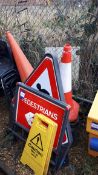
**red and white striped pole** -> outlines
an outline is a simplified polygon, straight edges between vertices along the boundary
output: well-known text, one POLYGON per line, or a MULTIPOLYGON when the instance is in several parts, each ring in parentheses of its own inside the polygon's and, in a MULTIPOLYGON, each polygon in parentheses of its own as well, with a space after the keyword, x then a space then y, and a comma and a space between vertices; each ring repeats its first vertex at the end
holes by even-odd
POLYGON ((78 116, 79 108, 79 104, 72 99, 72 71, 71 67, 72 63, 72 48, 70 44, 66 44, 63 49, 63 51, 60 63, 60 70, 62 82, 64 94, 65 99, 66 103, 70 105, 71 106, 71 110, 69 116, 69 120, 72 122, 76 120, 77 120, 78 116))
POLYGON ((66 103, 70 105, 72 108, 72 75, 71 71, 72 55, 71 56, 72 47, 68 44, 66 44, 63 49, 63 51, 60 64, 60 70, 62 82, 64 93, 66 103))

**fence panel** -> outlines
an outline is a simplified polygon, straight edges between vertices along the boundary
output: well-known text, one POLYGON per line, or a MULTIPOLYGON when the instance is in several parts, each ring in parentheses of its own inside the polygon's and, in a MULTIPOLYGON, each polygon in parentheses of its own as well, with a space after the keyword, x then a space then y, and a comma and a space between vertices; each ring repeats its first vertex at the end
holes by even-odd
MULTIPOLYGON (((87 56, 87 49, 85 46, 85 55, 84 53, 83 46, 84 30, 83 26, 87 22, 88 4, 89 0, 83 0, 80 2, 76 0, 73 1, 69 0, 33 0, 35 1, 29 0, 0 0, 0 32, 3 37, 6 30, 10 30, 20 44, 23 50, 27 57, 33 65, 35 67, 43 56, 46 51, 55 52, 58 56, 59 61, 62 53, 62 49, 65 43, 70 42, 73 48, 72 76, 73 92, 75 95, 89 100, 93 100, 95 94, 98 87, 98 82, 97 84, 98 76, 98 59, 97 52, 95 56, 97 61, 94 61, 93 56, 87 56)), ((96 46, 95 51, 98 49, 96 46)))

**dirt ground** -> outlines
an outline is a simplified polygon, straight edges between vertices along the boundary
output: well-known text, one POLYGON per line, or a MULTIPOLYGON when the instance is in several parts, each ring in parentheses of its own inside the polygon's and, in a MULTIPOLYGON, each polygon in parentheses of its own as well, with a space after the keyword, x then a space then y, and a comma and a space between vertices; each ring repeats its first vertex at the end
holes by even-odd
MULTIPOLYGON (((81 115, 79 124, 74 132, 75 134, 74 143, 69 153, 69 166, 66 167, 56 173, 58 175, 98 175, 98 158, 94 158, 88 155, 87 146, 88 148, 88 136, 85 130, 86 124, 86 116, 82 116, 81 115)), ((20 163, 20 159, 23 148, 23 143, 19 140, 15 140, 11 134, 7 132, 8 125, 9 111, 6 104, 5 99, 0 97, 0 162, 1 160, 3 164, 4 162, 4 166, 6 165, 5 169, 8 168, 17 175, 30 175, 34 174, 33 172, 26 167, 24 166, 20 163)), ((4 173, 0 171, 0 175, 4 175, 4 173)), ((51 173, 49 170, 48 175, 51 175, 51 173)))

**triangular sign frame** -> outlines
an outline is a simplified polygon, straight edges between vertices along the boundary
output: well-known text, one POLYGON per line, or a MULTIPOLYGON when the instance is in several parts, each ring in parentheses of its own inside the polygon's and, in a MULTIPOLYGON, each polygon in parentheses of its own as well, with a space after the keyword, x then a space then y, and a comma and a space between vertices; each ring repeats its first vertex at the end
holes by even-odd
POLYGON ((41 61, 37 67, 31 74, 26 81, 25 84, 37 90, 41 90, 40 91, 50 95, 50 96, 54 98, 65 102, 64 97, 63 89, 62 84, 60 73, 58 60, 57 59, 56 57, 50 54, 45 54, 44 58, 41 61))
POLYGON ((43 147, 42 143, 41 134, 40 133, 38 134, 33 138, 29 141, 33 144, 42 151, 43 151, 43 147), (36 140, 36 144, 35 142, 36 140), (38 144, 39 143, 41 144, 38 144))

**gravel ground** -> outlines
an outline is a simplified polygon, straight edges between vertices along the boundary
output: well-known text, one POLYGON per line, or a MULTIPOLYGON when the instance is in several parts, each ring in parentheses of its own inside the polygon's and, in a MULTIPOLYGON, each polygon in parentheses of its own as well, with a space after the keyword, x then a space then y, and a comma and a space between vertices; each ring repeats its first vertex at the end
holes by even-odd
MULTIPOLYGON (((81 116, 80 119, 80 123, 77 127, 74 133, 75 133, 74 143, 70 151, 69 156, 70 162, 69 166, 64 168, 56 173, 58 175, 98 175, 98 158, 94 158, 88 155, 87 149, 88 145, 88 136, 85 130, 86 122, 86 118, 85 116, 81 116)), ((4 98, 0 98, 0 161, 1 161, 10 169, 16 174, 14 175, 33 175, 34 173, 28 168, 24 166, 20 163, 20 159, 23 148, 23 144, 20 140, 16 140, 12 135, 7 132, 8 124, 9 111, 5 102, 4 98)), ((51 173, 49 170, 48 175, 51 175, 51 173)), ((0 175, 4 175, 1 171, 0 174, 0 175)))

